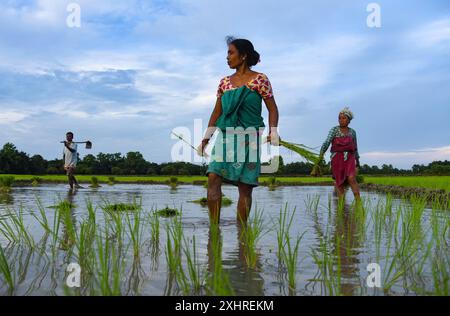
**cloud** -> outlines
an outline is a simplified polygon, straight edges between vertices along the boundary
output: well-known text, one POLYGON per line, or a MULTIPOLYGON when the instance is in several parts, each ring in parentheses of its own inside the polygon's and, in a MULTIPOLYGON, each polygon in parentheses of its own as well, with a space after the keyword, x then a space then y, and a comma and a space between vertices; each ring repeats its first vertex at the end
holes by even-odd
POLYGON ((28 116, 26 113, 14 111, 10 110, 11 111, 4 111, 0 112, 0 125, 5 124, 11 124, 19 122, 23 120, 28 116))
POLYGON ((423 48, 428 48, 435 47, 441 45, 450 45, 450 17, 446 17, 441 19, 431 22, 421 26, 413 31, 409 34, 408 39, 416 45, 423 48))
POLYGON ((395 152, 387 152, 379 151, 367 152, 360 154, 365 163, 372 165, 380 165, 381 163, 392 164, 396 166, 401 166, 409 168, 414 164, 424 164, 428 163, 432 161, 443 160, 450 160, 450 146, 442 146, 444 147, 429 148, 425 148, 416 150, 395 152))
MULTIPOLYGON (((405 16, 403 4, 382 4, 384 12, 397 16, 396 25, 391 24, 386 14, 382 30, 369 30, 365 24, 367 13, 364 5, 340 2, 332 5, 327 1, 286 1, 282 4, 272 1, 245 1, 176 0, 164 1, 78 0, 82 11, 82 28, 72 30, 65 25, 67 1, 38 0, 34 1, 14 1, 0 2, 0 124, 10 127, 0 134, 0 142, 11 141, 46 155, 60 154, 54 148, 54 139, 67 129, 73 130, 81 137, 96 138, 96 150, 115 152, 119 151, 140 150, 152 160, 167 161, 170 156, 169 130, 176 126, 191 126, 194 118, 202 118, 205 126, 215 104, 217 84, 222 77, 232 73, 225 63, 226 53, 224 38, 228 34, 250 38, 263 59, 253 70, 266 73, 272 82, 280 112, 280 128, 284 139, 318 147, 331 126, 336 124, 336 112, 345 104, 349 104, 358 116, 355 125, 361 140, 361 150, 369 153, 370 161, 398 159, 399 163, 408 164, 423 156, 373 156, 381 141, 385 150, 395 148, 406 151, 413 146, 442 146, 450 129, 442 121, 449 115, 446 85, 450 81, 448 56, 444 53, 448 43, 449 17, 443 17, 435 5, 418 3, 405 16), (411 128, 418 123, 425 129, 425 133, 411 128), (32 143, 26 139, 37 136, 40 140, 32 143), (416 21, 433 21, 422 25, 416 21)), ((263 116, 267 119, 267 112, 263 105, 263 116)))

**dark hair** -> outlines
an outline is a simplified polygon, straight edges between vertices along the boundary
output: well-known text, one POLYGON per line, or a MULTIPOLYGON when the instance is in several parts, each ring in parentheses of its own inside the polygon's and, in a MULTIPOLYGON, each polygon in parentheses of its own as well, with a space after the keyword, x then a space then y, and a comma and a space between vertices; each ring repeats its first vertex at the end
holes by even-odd
POLYGON ((75 135, 73 133, 69 131, 69 132, 66 133, 66 135, 70 135, 69 134, 73 136, 75 135))
POLYGON ((226 39, 228 45, 233 44, 236 48, 238 51, 240 55, 246 55, 247 57, 247 64, 250 68, 260 62, 260 54, 255 50, 253 45, 249 40, 245 39, 237 39, 229 35, 226 39))

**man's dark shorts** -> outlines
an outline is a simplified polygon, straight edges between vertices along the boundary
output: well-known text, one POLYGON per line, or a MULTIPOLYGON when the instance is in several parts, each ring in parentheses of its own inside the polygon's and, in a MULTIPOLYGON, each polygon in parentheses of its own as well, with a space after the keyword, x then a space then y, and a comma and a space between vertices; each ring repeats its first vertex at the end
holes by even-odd
POLYGON ((76 168, 73 166, 65 166, 64 169, 65 170, 67 175, 70 176, 74 175, 75 171, 76 168))

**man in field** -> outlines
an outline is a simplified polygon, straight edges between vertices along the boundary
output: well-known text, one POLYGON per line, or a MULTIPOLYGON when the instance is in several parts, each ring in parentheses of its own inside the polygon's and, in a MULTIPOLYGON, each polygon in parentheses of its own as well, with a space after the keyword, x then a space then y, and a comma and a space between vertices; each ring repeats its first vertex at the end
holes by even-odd
POLYGON ((64 141, 64 149, 63 153, 64 169, 68 177, 69 183, 71 189, 76 188, 82 188, 78 183, 74 175, 76 168, 78 158, 77 149, 77 144, 72 141, 74 136, 72 132, 68 132, 66 135, 66 141, 64 141))

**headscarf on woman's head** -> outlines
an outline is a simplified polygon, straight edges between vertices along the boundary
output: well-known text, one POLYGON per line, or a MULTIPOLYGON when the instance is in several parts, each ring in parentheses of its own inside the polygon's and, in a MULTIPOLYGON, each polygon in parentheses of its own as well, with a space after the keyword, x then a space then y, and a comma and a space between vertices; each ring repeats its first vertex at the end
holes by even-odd
POLYGON ((354 118, 354 116, 352 112, 349 108, 350 107, 346 107, 338 114, 343 114, 347 116, 348 117, 350 121, 354 118))

